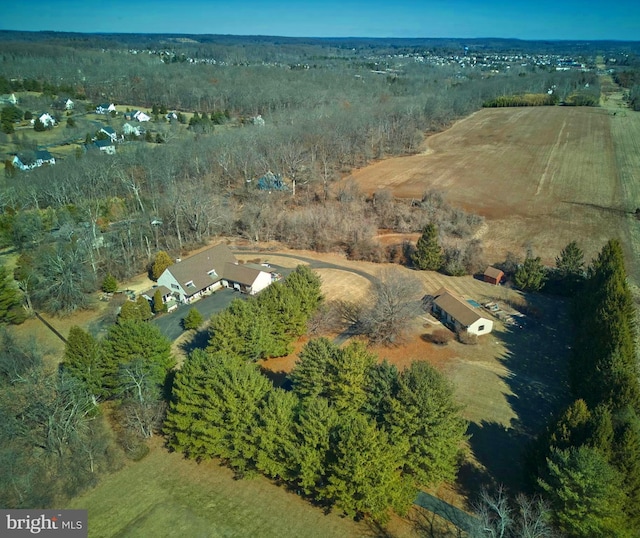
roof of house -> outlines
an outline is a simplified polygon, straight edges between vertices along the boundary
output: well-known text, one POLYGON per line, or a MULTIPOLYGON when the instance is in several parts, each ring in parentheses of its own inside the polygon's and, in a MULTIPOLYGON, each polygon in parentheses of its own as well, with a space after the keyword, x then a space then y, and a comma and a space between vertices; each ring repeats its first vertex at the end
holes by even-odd
POLYGON ((116 134, 116 131, 110 126, 103 126, 101 129, 101 130, 110 135, 112 134, 116 134))
POLYGON ((174 264, 167 269, 180 284, 185 291, 190 294, 195 293, 209 286, 222 278, 226 263, 235 264, 236 260, 233 254, 226 244, 220 244, 217 245, 174 264), (193 285, 187 286, 192 281, 193 285))
POLYGON ((141 295, 148 298, 152 300, 157 290, 159 290, 162 296, 165 297, 172 294, 171 290, 169 290, 166 286, 162 285, 158 285, 151 288, 145 291, 140 294, 141 295))
POLYGON ((485 270, 484 275, 495 279, 501 278, 504 274, 502 270, 496 268, 491 266, 490 266, 485 270))
POLYGON ((250 286, 254 283, 257 278, 262 271, 258 269, 235 263, 226 263, 224 269, 224 279, 236 282, 243 285, 250 286))
POLYGON ((439 308, 447 313, 462 325, 468 327, 478 320, 484 318, 472 306, 463 299, 445 288, 442 288, 434 294, 434 302, 439 308))
POLYGON ((108 147, 108 146, 112 146, 114 145, 112 140, 110 139, 104 139, 102 140, 96 140, 94 141, 94 145, 99 148, 108 147))
POLYGON ((35 155, 36 159, 39 159, 45 161, 51 160, 54 158, 53 157, 49 151, 45 149, 41 149, 43 150, 36 150, 35 155))

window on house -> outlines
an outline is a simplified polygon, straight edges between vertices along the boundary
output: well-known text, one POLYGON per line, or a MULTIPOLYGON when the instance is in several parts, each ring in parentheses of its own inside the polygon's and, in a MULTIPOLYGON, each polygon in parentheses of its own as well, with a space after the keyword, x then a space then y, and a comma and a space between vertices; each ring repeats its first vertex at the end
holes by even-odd
POLYGON ((484 325, 480 325, 478 328, 478 331, 481 331, 485 329, 485 326, 484 325))
POLYGON ((217 277, 217 274, 215 270, 212 270, 208 272, 208 275, 212 277, 217 277))
POLYGON ((172 283, 171 286, 174 289, 179 289, 179 286, 175 284, 172 283))
POLYGON ((195 288, 195 286, 193 282, 194 281, 190 281, 186 283, 186 287, 191 287, 195 288))

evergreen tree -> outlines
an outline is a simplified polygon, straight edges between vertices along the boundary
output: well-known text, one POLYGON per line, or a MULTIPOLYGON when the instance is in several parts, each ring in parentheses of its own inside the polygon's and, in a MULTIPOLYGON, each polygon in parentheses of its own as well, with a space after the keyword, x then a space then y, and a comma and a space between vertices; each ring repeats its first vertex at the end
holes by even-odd
POLYGON ((416 493, 415 488, 401 473, 402 457, 407 449, 400 444, 391 445, 386 432, 380 430, 362 414, 342 417, 336 433, 336 439, 329 465, 327 485, 321 490, 321 495, 335 505, 349 516, 368 515, 376 521, 384 523, 388 520, 390 507, 400 514, 406 513, 416 493))
POLYGON ((258 445, 258 450, 256 466, 260 471, 271 478, 292 481, 296 476, 296 466, 295 457, 297 441, 295 427, 298 398, 292 393, 278 388, 270 392, 257 413, 257 423, 253 433, 258 445))
MULTIPOLYGON (((159 288, 154 292, 153 301, 153 312, 156 314, 167 313, 167 306, 163 300, 162 293, 159 288)), ((202 320, 199 322, 202 323, 202 320)))
POLYGON ((63 370, 80 381, 91 395, 98 396, 103 396, 104 371, 102 367, 100 346, 97 340, 89 333, 77 326, 72 326, 67 337, 67 342, 65 348, 63 361, 61 365, 63 370))
POLYGON ((613 464, 618 470, 623 478, 623 487, 627 498, 624 504, 624 510, 629 518, 631 528, 640 529, 640 419, 632 409, 628 409, 618 417, 618 424, 616 428, 616 436, 613 455, 611 459, 613 464))
POLYGON ((136 320, 120 321, 111 327, 107 335, 102 342, 102 367, 105 373, 103 379, 103 387, 111 396, 115 393, 117 386, 117 377, 120 366, 129 363, 135 359, 140 359, 147 365, 153 366, 154 370, 153 381, 160 386, 164 385, 166 376, 176 363, 171 351, 171 342, 165 337, 155 325, 136 320))
POLYGON ((370 368, 367 373, 366 390, 367 398, 364 408, 365 413, 375 420, 379 426, 384 425, 385 418, 391 410, 393 400, 397 397, 397 393, 399 388, 399 373, 397 367, 389 362, 386 359, 370 368))
POLYGON ((184 330, 197 330, 203 322, 204 320, 202 315, 196 308, 192 307, 189 311, 185 318, 183 318, 182 323, 184 330))
POLYGON ((212 353, 221 352, 245 358, 247 360, 256 360, 267 357, 278 356, 280 350, 273 338, 272 325, 262 310, 258 308, 258 303, 253 299, 246 300, 234 299, 227 309, 217 314, 212 318, 209 330, 211 334, 207 350, 212 353))
POLYGON ((153 318, 153 313, 150 305, 148 300, 144 297, 140 295, 136 299, 136 305, 138 312, 139 319, 143 321, 148 321, 153 318))
POLYGON ((257 299, 256 304, 260 315, 269 321, 272 349, 271 356, 283 356, 288 354, 292 351, 291 346, 293 340, 306 332, 306 323, 308 318, 302 309, 300 298, 296 296, 294 291, 280 283, 275 283, 263 291, 257 299))
POLYGON ((4 266, 0 266, 0 324, 4 323, 19 324, 23 322, 27 317, 27 313, 22 306, 22 300, 20 291, 16 286, 8 271, 4 266))
POLYGON ((321 396, 328 397, 329 372, 332 364, 335 360, 335 355, 341 351, 331 342, 326 338, 319 338, 310 341, 306 344, 299 354, 298 359, 293 370, 290 375, 294 391, 300 398, 315 398, 321 396))
POLYGON ((125 301, 121 306, 117 321, 119 323, 126 321, 149 321, 153 316, 149 302, 144 297, 140 296, 134 301, 125 301))
MULTIPOLYGON (((318 308, 322 302, 323 299, 321 291, 321 287, 322 283, 319 276, 307 266, 302 265, 298 265, 293 272, 289 274, 284 283, 285 287, 290 290, 292 294, 298 301, 300 310, 305 319, 305 323, 318 308)), ((304 334, 303 331, 300 335, 304 334)))
POLYGON ((302 401, 298 419, 294 426, 297 438, 294 456, 296 464, 296 481, 307 495, 317 495, 323 484, 325 484, 328 470, 328 461, 331 445, 332 434, 339 421, 338 414, 325 398, 309 397, 302 401))
POLYGON ((255 365, 240 358, 219 353, 209 355, 197 349, 184 364, 176 376, 173 387, 173 399, 165 424, 169 446, 192 458, 222 457, 240 475, 255 470, 258 454, 258 446, 255 434, 259 410, 272 388, 268 379, 262 375, 255 365))
POLYGON ((588 446, 597 450, 606 457, 609 462, 612 462, 612 458, 614 446, 614 429, 612 417, 609 408, 605 405, 601 404, 593 411, 589 426, 588 446))
POLYGON ((416 244, 416 249, 412 257, 412 260, 415 267, 421 270, 428 270, 437 271, 443 266, 444 258, 442 248, 439 242, 438 231, 434 224, 428 224, 424 229, 422 234, 416 244))
POLYGON ((585 444, 588 438, 590 426, 592 422, 592 416, 584 400, 578 399, 571 404, 562 414, 553 427, 551 427, 547 447, 552 448, 564 449, 585 444))
POLYGON ((517 288, 524 291, 539 291, 544 285, 546 278, 546 271, 541 261, 541 257, 535 257, 529 253, 528 253, 523 264, 519 266, 514 275, 514 283, 517 288))
POLYGON ((446 378, 427 363, 415 361, 400 374, 397 398, 392 403, 392 409, 386 420, 386 427, 394 442, 406 443, 407 451, 403 456, 404 472, 412 476, 416 484, 423 486, 430 486, 444 480, 451 480, 455 478, 467 427, 467 423, 460 415, 461 408, 454 402, 452 385, 446 378))
POLYGON ((352 342, 346 347, 337 349, 330 364, 328 375, 328 391, 329 400, 339 413, 358 413, 364 408, 367 398, 366 385, 369 371, 375 363, 376 357, 368 351, 362 342, 352 342))
POLYGON ((538 482, 549 498, 553 509, 555 522, 560 530, 570 536, 578 538, 604 538, 633 536, 623 509, 625 498, 622 488, 622 479, 619 474, 599 451, 589 447, 584 446, 565 450, 554 449, 547 461, 549 473, 538 482))
POLYGON ((126 300, 121 306, 118 315, 117 322, 120 323, 127 321, 132 321, 136 320, 141 321, 141 317, 140 317, 137 303, 132 301, 126 300))
POLYGON ((171 257, 164 251, 160 251, 156 254, 151 270, 151 275, 152 280, 157 281, 165 270, 170 266, 173 265, 173 261, 171 257))
POLYGON ((118 283, 116 279, 113 275, 109 273, 105 277, 102 284, 101 288, 103 292, 108 293, 115 293, 118 289, 118 283))
POLYGON ((578 246, 576 241, 572 241, 562 250, 560 256, 556 258, 556 267, 554 277, 559 280, 562 285, 566 288, 566 293, 572 295, 576 291, 579 284, 584 280, 585 270, 584 253, 578 246))

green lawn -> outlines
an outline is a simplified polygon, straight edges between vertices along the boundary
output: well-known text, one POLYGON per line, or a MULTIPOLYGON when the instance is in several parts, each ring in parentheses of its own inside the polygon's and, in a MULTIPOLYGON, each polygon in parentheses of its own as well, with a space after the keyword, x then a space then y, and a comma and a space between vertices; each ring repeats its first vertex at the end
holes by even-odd
POLYGON ((87 509, 89 516, 89 537, 187 537, 191 538, 202 537, 330 537, 371 536, 371 532, 365 524, 358 524, 335 513, 325 515, 323 511, 261 477, 250 480, 234 480, 231 471, 213 462, 198 464, 185 460, 178 454, 170 454, 157 443, 146 458, 139 462, 131 464, 102 480, 98 487, 73 500, 67 508, 87 509))

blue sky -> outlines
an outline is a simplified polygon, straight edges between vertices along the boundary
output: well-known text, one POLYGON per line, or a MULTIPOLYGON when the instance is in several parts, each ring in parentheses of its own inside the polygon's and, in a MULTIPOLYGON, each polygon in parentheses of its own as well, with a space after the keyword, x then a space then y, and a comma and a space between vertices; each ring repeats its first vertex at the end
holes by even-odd
POLYGON ((311 0, 250 0, 246 1, 190 0, 179 1, 159 0, 90 2, 86 0, 24 0, 11 2, 1 10, 0 30, 45 30, 87 32, 119 32, 265 35, 319 37, 498 37, 527 39, 640 40, 640 1, 619 0, 610 2, 591 2, 587 0, 539 0, 532 2, 493 0, 399 0, 395 1, 311 0))

